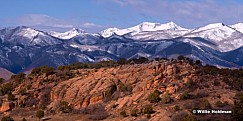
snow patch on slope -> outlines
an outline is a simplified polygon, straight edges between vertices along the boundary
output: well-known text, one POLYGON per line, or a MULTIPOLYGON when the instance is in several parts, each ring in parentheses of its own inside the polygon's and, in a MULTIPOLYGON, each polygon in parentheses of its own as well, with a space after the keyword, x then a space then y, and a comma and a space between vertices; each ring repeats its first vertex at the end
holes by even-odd
POLYGON ((39 32, 31 28, 25 28, 21 29, 21 31, 16 35, 21 36, 31 39, 32 39, 39 34, 39 32))

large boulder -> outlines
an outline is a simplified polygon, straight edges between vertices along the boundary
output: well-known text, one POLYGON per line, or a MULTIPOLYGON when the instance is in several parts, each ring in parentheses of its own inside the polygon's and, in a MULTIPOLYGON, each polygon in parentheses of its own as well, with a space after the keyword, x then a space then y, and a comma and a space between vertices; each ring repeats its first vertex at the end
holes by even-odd
POLYGON ((14 105, 12 102, 3 102, 1 108, 0 107, 0 112, 12 111, 11 110, 13 109, 14 105))

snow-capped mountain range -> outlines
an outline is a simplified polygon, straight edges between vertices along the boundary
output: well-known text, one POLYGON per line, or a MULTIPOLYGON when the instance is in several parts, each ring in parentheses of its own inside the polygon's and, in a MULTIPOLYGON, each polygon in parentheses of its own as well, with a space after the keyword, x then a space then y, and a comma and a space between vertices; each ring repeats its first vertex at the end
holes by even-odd
POLYGON ((214 23, 202 27, 191 29, 183 28, 172 22, 163 24, 157 23, 144 22, 133 27, 123 29, 113 28, 109 28, 96 34, 92 34, 88 33, 83 30, 75 28, 63 33, 57 32, 46 32, 23 26, 21 26, 14 28, 8 28, 0 29, 0 67, 4 68, 15 73, 28 70, 43 65, 47 65, 55 67, 61 65, 65 65, 77 62, 92 62, 104 60, 117 60, 120 58, 126 58, 128 59, 142 57, 152 58, 161 57, 167 57, 165 58, 176 57, 179 55, 183 55, 200 60, 204 63, 222 67, 239 68, 243 67, 243 23, 239 23, 232 25, 226 25, 222 23, 214 23))
MULTIPOLYGON (((136 39, 146 38, 146 36, 142 34, 148 34, 147 37, 148 35, 154 33, 152 34, 158 33, 162 31, 167 31, 168 34, 172 35, 170 38, 178 36, 183 34, 190 30, 188 29, 186 29, 179 26, 172 22, 171 22, 164 24, 156 23, 144 22, 136 26, 129 28, 123 29, 113 28, 109 28, 101 32, 100 31, 100 35, 106 38, 112 36, 110 35, 116 34, 122 36, 120 35, 130 34, 131 36, 131 38, 136 39), (178 34, 179 35, 174 35, 174 33, 178 34)), ((160 36, 156 38, 158 39, 162 39, 162 37, 160 36)), ((168 35, 167 38, 169 38, 168 35)))

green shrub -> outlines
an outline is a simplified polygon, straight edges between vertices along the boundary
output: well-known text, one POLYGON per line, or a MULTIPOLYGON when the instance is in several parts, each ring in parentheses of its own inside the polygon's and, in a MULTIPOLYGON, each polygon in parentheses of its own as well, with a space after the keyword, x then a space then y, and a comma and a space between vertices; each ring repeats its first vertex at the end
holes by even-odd
POLYGON ((212 108, 211 105, 207 99, 201 99, 201 102, 205 108, 206 109, 211 109, 212 108))
POLYGON ((32 68, 31 75, 36 75, 41 73, 41 69, 39 68, 34 68, 33 70, 32 68))
POLYGON ((12 117, 8 116, 3 116, 1 120, 2 121, 14 121, 12 117))
POLYGON ((65 70, 63 71, 58 71, 57 75, 56 73, 57 78, 58 76, 60 80, 67 80, 73 77, 74 77, 74 73, 73 73, 70 71, 65 70))
POLYGON ((116 108, 119 104, 115 104, 111 107, 113 108, 116 108))
POLYGON ((147 117, 149 120, 151 118, 151 114, 147 114, 146 118, 147 117))
POLYGON ((30 90, 32 86, 30 83, 28 86, 27 84, 27 90, 30 90))
POLYGON ((112 95, 117 89, 116 85, 111 85, 110 89, 109 87, 108 90, 106 92, 106 96, 109 97, 113 96, 112 95))
POLYGON ((190 79, 186 82, 186 87, 188 88, 192 88, 195 83, 194 83, 192 79, 188 78, 190 79))
POLYGON ((153 73, 153 76, 157 76, 162 72, 156 71, 158 72, 153 73))
POLYGON ((1 89, 2 94, 4 95, 12 91, 13 89, 14 88, 12 83, 10 82, 5 84, 4 84, 1 89))
POLYGON ((180 96, 180 99, 184 100, 189 98, 189 96, 188 91, 184 91, 180 96))
POLYGON ((16 99, 14 95, 11 93, 9 93, 7 98, 9 99, 7 100, 14 101, 16 99))
POLYGON ((51 67, 47 66, 40 66, 42 67, 34 68, 31 72, 32 75, 36 75, 46 73, 48 75, 49 75, 53 74, 55 69, 51 67))
POLYGON ((180 55, 176 58, 179 60, 185 60, 186 57, 182 56, 184 55, 180 55))
POLYGON ((52 74, 53 74, 55 69, 51 67, 47 66, 42 66, 41 69, 42 73, 46 73, 47 75, 52 74))
POLYGON ((125 112, 124 110, 120 112, 120 115, 124 116, 122 117, 127 117, 129 115, 126 114, 126 110, 125 112))
POLYGON ((127 60, 125 58, 121 58, 116 62, 120 65, 123 65, 127 63, 127 60))
POLYGON ((176 104, 173 108, 174 111, 178 111, 182 109, 177 105, 176 104))
POLYGON ((165 104, 166 104, 171 102, 171 98, 168 93, 166 93, 162 95, 161 102, 165 104))
POLYGON ((61 101, 60 103, 60 107, 59 107, 62 112, 65 113, 70 113, 72 110, 71 106, 69 106, 69 103, 64 101, 61 101))
POLYGON ((69 66, 58 66, 57 70, 62 71, 68 70, 66 71, 70 70, 70 67, 69 66))
POLYGON ((154 92, 148 95, 148 98, 147 98, 150 103, 156 103, 160 101, 161 99, 159 96, 160 94, 158 90, 155 90, 154 92))
POLYGON ((20 73, 16 75, 12 75, 11 78, 13 80, 17 82, 22 82, 25 78, 26 74, 22 73, 20 73))
POLYGON ((196 98, 200 98, 207 97, 208 96, 208 92, 204 91, 201 91, 197 92, 196 96, 195 94, 196 98))
POLYGON ((137 117, 137 110, 132 110, 131 112, 131 116, 137 117))
POLYGON ((201 66, 202 64, 203 63, 199 60, 196 60, 195 63, 195 65, 201 66))
POLYGON ((112 90, 106 90, 105 93, 105 97, 108 99, 112 98, 112 94, 114 94, 110 91, 112 90))
POLYGON ((197 121, 196 117, 192 115, 188 114, 188 115, 182 118, 181 121, 197 121))
POLYGON ((119 80, 118 79, 118 83, 120 91, 123 92, 127 91, 127 89, 126 85, 119 80))
POLYGON ((36 114, 36 117, 40 119, 44 117, 44 111, 42 110, 38 110, 36 114))
POLYGON ((132 62, 136 64, 140 64, 150 61, 146 58, 144 57, 141 57, 137 58, 133 58, 127 61, 130 63, 132 62))
POLYGON ((217 101, 215 104, 215 106, 219 107, 223 107, 227 105, 226 103, 222 103, 221 101, 217 101))
POLYGON ((146 105, 144 108, 144 112, 143 110, 144 114, 152 114, 156 111, 154 111, 152 105, 146 105))
POLYGON ((0 78, 0 84, 4 84, 3 83, 5 80, 6 79, 0 78))
POLYGON ((221 95, 219 94, 216 95, 217 98, 221 98, 221 95))
POLYGON ((155 60, 156 61, 160 61, 160 58, 156 57, 155 60))
POLYGON ((179 112, 172 116, 172 121, 197 121, 196 117, 192 115, 187 113, 188 112, 183 111, 179 111, 179 112))
POLYGON ((213 83, 215 86, 220 86, 220 82, 218 80, 214 80, 213 83))
POLYGON ((241 121, 243 118, 243 107, 242 109, 243 105, 243 93, 236 93, 235 97, 233 98, 235 98, 234 103, 232 116, 232 120, 235 121, 241 121))
POLYGON ((26 92, 27 91, 23 88, 21 88, 18 93, 21 95, 24 95, 26 92))

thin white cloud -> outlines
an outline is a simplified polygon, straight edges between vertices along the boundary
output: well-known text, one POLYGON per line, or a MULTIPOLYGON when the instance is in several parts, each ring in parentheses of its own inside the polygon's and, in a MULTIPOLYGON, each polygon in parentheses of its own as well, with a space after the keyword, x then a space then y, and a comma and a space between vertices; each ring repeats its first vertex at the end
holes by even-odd
POLYGON ((146 4, 146 2, 142 0, 111 0, 114 2, 122 6, 133 5, 133 6, 142 5, 146 4))
POLYGON ((176 1, 168 0, 111 0, 109 1, 119 5, 125 9, 129 9, 133 12, 127 13, 134 17, 133 11, 134 12, 143 16, 144 16, 144 19, 149 19, 153 20, 153 18, 160 19, 162 23, 163 22, 173 21, 182 25, 189 26, 201 26, 210 23, 218 22, 222 22, 227 24, 231 24, 243 21, 243 5, 230 0, 224 0, 220 1, 212 0, 199 0, 195 1, 191 0, 176 1))
POLYGON ((88 32, 93 33, 95 33, 100 31, 104 29, 104 27, 100 25, 98 25, 94 23, 81 21, 76 19, 59 19, 42 14, 28 14, 14 19, 12 20, 7 20, 12 22, 9 23, 13 23, 16 25, 20 25, 33 27, 39 29, 45 30, 45 31, 66 30, 73 28, 79 28, 83 29, 88 32))
POLYGON ((40 14, 31 14, 27 15, 17 18, 8 18, 8 20, 0 20, 7 25, 16 25, 37 26, 59 28, 67 28, 65 29, 76 27, 83 29, 88 32, 97 32, 101 30, 111 26, 120 28, 129 27, 138 24, 143 21, 164 23, 166 22, 173 21, 178 24, 185 28, 190 27, 197 27, 216 22, 222 22, 226 24, 232 24, 243 21, 243 4, 239 4, 231 0, 221 0, 223 1, 215 0, 156 0, 92 0, 97 1, 102 13, 89 14, 89 13, 82 15, 78 17, 73 17, 73 19, 62 19, 40 14), (100 23, 109 24, 107 25, 99 25, 90 21, 97 21, 100 23))
POLYGON ((99 25, 93 23, 87 22, 82 24, 84 25, 82 26, 87 27, 101 27, 103 26, 99 25))

